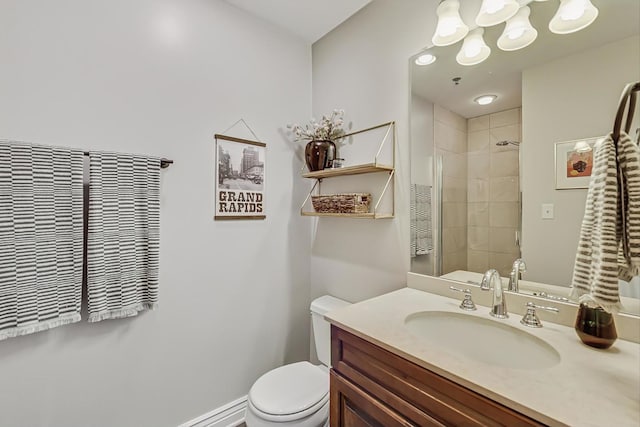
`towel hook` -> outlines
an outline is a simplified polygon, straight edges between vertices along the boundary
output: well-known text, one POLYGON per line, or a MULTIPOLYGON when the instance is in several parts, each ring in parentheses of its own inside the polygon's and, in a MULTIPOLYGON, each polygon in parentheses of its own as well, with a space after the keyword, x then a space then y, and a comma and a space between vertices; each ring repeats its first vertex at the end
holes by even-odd
POLYGON ((640 91, 640 82, 636 82, 634 83, 628 83, 625 87, 622 93, 614 123, 613 134, 612 134, 614 142, 618 141, 622 127, 622 123, 624 116, 625 110, 627 110, 627 115, 625 126, 625 132, 629 132, 632 124, 636 101, 636 92, 640 91), (629 104, 627 109, 627 102, 629 104))

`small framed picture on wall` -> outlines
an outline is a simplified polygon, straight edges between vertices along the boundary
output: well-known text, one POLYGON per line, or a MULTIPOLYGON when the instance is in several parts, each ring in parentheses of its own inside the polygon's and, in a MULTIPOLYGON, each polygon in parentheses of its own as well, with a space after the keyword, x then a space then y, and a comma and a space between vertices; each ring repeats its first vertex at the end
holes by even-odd
POLYGON ((215 189, 215 220, 248 219, 265 219, 265 160, 266 144, 259 142, 232 137, 224 135, 216 134, 216 165, 215 176, 216 182, 215 189))
POLYGON ((588 188, 593 167, 595 145, 602 137, 591 138, 569 141, 559 142, 555 144, 555 166, 556 190, 571 189, 584 189, 588 188))

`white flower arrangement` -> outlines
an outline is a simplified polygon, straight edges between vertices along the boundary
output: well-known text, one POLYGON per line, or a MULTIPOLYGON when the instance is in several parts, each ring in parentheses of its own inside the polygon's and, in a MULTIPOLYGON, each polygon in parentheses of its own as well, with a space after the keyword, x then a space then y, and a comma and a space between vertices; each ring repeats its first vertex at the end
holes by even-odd
POLYGON ((286 126, 294 136, 296 141, 328 140, 335 141, 341 137, 346 133, 342 127, 344 122, 344 109, 337 110, 337 109, 332 112, 330 116, 323 115, 321 120, 319 122, 314 119, 311 120, 310 124, 306 125, 303 127, 298 124, 290 124, 286 126))

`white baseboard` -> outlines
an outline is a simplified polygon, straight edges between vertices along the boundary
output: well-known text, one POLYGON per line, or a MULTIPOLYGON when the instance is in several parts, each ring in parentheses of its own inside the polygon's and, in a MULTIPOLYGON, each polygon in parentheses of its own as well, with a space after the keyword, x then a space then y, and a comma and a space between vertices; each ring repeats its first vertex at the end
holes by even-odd
POLYGON ((181 424, 179 427, 236 427, 244 422, 244 414, 247 403, 247 395, 240 398, 223 406, 213 410, 194 419, 181 424))

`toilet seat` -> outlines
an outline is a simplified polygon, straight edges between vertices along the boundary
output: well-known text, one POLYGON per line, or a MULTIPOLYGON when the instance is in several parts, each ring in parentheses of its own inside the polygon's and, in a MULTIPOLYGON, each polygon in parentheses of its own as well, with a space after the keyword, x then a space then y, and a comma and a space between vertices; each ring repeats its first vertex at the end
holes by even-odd
MULTIPOLYGON (((252 418, 254 417, 260 420, 260 425, 279 426, 285 426, 294 425, 298 427, 306 425, 313 426, 317 426, 322 424, 326 425, 329 413, 329 399, 327 395, 327 398, 311 409, 303 412, 285 415, 273 415, 262 412, 255 408, 251 401, 247 402, 248 407, 247 418, 251 413, 252 418)), ((248 426, 250 421, 245 419, 248 426)), ((252 427, 255 424, 251 423, 252 427)))
POLYGON ((307 417, 317 412, 329 402, 329 377, 326 370, 307 362, 299 362, 283 366, 266 373, 255 382, 248 395, 248 404, 257 415, 262 419, 275 422, 287 422, 307 417))

